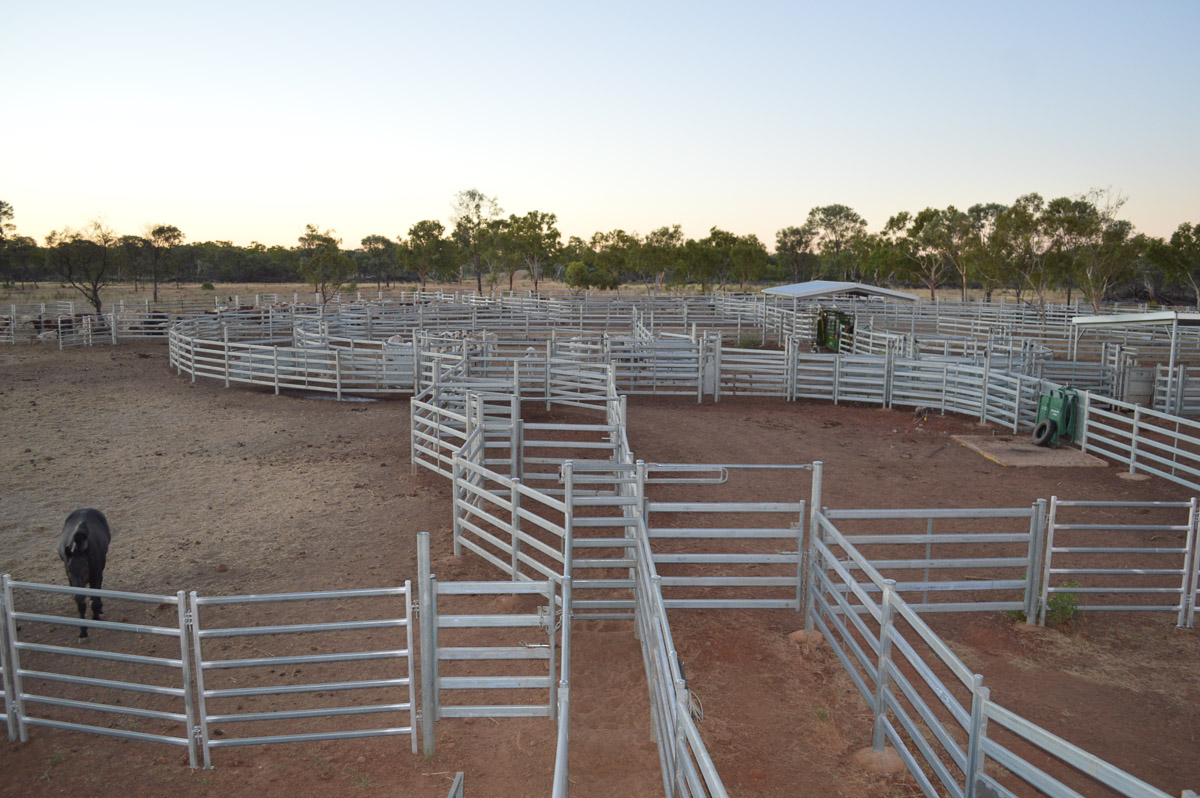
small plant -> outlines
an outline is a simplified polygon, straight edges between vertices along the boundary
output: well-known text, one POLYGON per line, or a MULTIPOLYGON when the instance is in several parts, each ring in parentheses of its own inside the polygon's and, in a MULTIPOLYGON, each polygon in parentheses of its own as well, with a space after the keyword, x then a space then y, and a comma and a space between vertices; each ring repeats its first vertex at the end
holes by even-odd
POLYGON ((1016 623, 1021 623, 1027 621, 1027 617, 1025 612, 1021 610, 1010 610, 1005 612, 1005 615, 1011 620, 1016 623))
POLYGON ((756 349, 761 348, 763 342, 762 339, 756 336, 748 334, 744 334, 738 339, 737 348, 744 349, 756 349))
POLYGON ((211 291, 215 290, 213 283, 205 281, 201 286, 201 290, 211 291))
MULTIPOLYGON (((1064 625, 1079 615, 1078 594, 1070 592, 1056 592, 1048 600, 1046 606, 1046 623, 1054 628, 1064 625)), ((1066 581, 1061 584, 1059 588, 1077 588, 1082 586, 1078 581, 1066 581)))
POLYGON ((825 708, 821 707, 815 707, 815 712, 819 719, 823 720, 827 720, 829 716, 828 712, 825 708))
POLYGON ((358 288, 357 282, 351 281, 352 282, 345 283, 340 286, 340 290, 344 293, 353 293, 357 292, 358 288))

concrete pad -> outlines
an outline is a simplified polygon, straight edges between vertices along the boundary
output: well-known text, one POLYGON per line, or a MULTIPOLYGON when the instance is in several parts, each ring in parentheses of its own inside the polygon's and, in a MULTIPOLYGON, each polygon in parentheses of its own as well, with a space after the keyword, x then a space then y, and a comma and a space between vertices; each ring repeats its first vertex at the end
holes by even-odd
POLYGON ((964 446, 1003 466, 1014 467, 1107 467, 1106 461, 1078 450, 1064 446, 1059 448, 1035 446, 1028 434, 1013 435, 953 435, 953 439, 964 446))

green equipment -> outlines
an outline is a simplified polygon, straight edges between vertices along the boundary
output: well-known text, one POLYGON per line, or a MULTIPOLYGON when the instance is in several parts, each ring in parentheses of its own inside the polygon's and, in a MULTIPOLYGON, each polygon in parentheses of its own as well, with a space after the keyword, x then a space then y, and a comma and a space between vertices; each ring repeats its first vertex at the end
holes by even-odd
POLYGON ((853 319, 850 315, 831 309, 822 308, 819 312, 816 327, 816 335, 817 343, 834 352, 839 352, 841 338, 844 331, 853 331, 853 319))
POLYGON ((1074 440, 1076 429, 1076 407, 1078 395, 1076 389, 1069 387, 1053 388, 1039 397, 1037 421, 1033 431, 1033 443, 1040 446, 1052 446, 1058 447, 1060 438, 1070 442, 1074 440))

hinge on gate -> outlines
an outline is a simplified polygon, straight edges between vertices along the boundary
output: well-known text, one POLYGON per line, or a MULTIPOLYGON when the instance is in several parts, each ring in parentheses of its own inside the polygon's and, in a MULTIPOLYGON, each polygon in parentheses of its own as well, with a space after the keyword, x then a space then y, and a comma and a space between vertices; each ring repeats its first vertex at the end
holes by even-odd
POLYGON ((194 619, 191 610, 185 612, 183 618, 183 623, 185 632, 191 632, 194 627, 194 619))
POLYGON ((412 714, 415 724, 419 724, 422 719, 422 710, 418 709, 413 710, 412 714))
POLYGON ((412 616, 414 621, 419 621, 420 617, 420 603, 414 603, 412 606, 412 616))
POLYGON ((203 734, 201 726, 193 726, 191 729, 191 736, 196 743, 203 743, 203 734))

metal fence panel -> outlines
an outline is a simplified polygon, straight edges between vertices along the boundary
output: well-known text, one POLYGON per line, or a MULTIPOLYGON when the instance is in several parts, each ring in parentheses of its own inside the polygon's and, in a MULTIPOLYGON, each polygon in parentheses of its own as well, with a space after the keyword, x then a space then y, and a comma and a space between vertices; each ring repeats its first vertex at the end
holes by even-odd
POLYGON ((173 596, 152 595, 20 582, 2 576, 9 662, 6 671, 11 689, 9 714, 16 716, 18 737, 25 743, 30 726, 63 729, 187 748, 192 766, 196 765, 189 642, 186 632, 186 608, 182 591, 173 596), (121 636, 119 646, 146 635, 177 640, 179 656, 152 656, 126 651, 68 647, 39 634, 36 630, 70 632, 83 627, 121 636), (109 602, 121 602, 123 611, 146 622, 88 620, 56 614, 71 595, 109 602), (150 606, 174 608, 169 627, 154 622, 150 606), (34 612, 18 608, 18 596, 23 603, 35 603, 34 612), (63 597, 54 607, 43 597, 49 594, 63 597), (116 717, 135 720, 107 725, 101 724, 116 717), (47 685, 56 685, 53 695, 47 685))
POLYGON ((1078 611, 1159 611, 1176 613, 1178 626, 1188 625, 1194 585, 1192 574, 1196 555, 1197 502, 1138 502, 1064 501, 1051 497, 1038 623, 1044 625, 1056 602, 1078 611), (1153 523, 1145 523, 1143 513, 1157 511, 1162 516, 1153 523), (1107 521, 1114 515, 1127 518, 1135 515, 1140 523, 1107 521), (1069 596, 1068 605, 1054 597, 1069 596), (1165 522, 1166 515, 1174 516, 1171 522, 1165 522))
POLYGON ((297 593, 207 597, 190 593, 201 749, 205 768, 212 767, 211 755, 214 748, 288 742, 349 739, 379 736, 410 736, 412 752, 417 752, 414 680, 411 586, 407 581, 403 587, 297 593), (256 619, 295 602, 305 605, 301 623, 256 623, 235 626, 202 624, 202 607, 212 617, 218 607, 237 607, 237 618, 228 619, 240 623, 252 606, 256 619), (295 732, 294 721, 323 718, 330 726, 347 718, 398 714, 407 716, 407 725, 365 725, 295 732), (334 706, 315 701, 303 708, 280 709, 265 696, 340 696, 349 692, 366 695, 368 703, 340 703, 334 706), (312 682, 310 674, 321 676, 322 664, 358 662, 366 678, 312 682), (343 606, 349 600, 370 600, 373 607, 380 607, 380 599, 399 599, 400 611, 353 612, 348 619, 343 606), (368 647, 353 634, 374 630, 391 630, 400 636, 389 648, 368 647), (255 656, 217 657, 204 655, 206 641, 222 639, 222 649, 240 647, 255 656), (267 727, 266 733, 236 736, 223 731, 230 724, 245 724, 255 728, 267 727), (337 620, 313 622, 312 615, 323 602, 337 620), (233 711, 213 713, 210 705, 237 702, 233 711), (267 653, 261 649, 263 636, 270 637, 274 650, 267 653), (302 670, 286 671, 295 666, 304 666, 304 681, 293 678, 302 670), (215 682, 240 685, 251 680, 250 687, 213 686, 215 682), (255 669, 270 667, 267 678, 255 669), (241 674, 241 679, 223 676, 228 673, 241 674))

